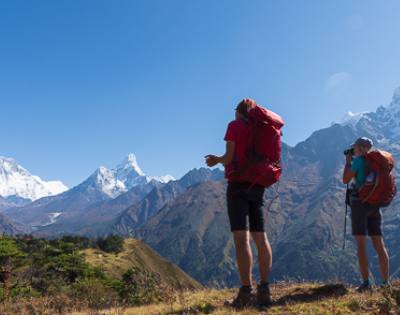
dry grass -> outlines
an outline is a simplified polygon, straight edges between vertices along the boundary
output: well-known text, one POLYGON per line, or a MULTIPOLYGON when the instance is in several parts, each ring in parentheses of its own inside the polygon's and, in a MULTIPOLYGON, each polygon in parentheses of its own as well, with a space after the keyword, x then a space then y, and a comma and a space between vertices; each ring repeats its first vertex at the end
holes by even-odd
POLYGON ((73 315, 183 315, 199 315, 203 314, 226 315, 250 315, 261 314, 276 315, 280 314, 291 315, 333 315, 360 314, 371 315, 375 314, 390 315, 400 314, 400 284, 396 284, 391 290, 360 294, 353 289, 346 289, 342 284, 295 284, 282 283, 271 286, 272 291, 275 302, 270 308, 266 309, 249 308, 241 310, 235 310, 223 304, 235 296, 235 290, 221 290, 211 289, 173 294, 169 296, 166 302, 158 304, 126 308, 116 306, 106 310, 89 309, 78 301, 69 300, 67 296, 37 298, 13 303, 7 312, 0 306, 0 314, 27 315, 39 314, 44 315, 66 314, 73 315))
MULTIPOLYGON (((173 296, 168 302, 164 303, 124 309, 103 311, 101 314, 147 315, 180 315, 203 314, 226 315, 230 314, 245 315, 261 314, 310 315, 314 315, 318 314, 325 315, 366 314, 364 315, 381 314, 400 314, 400 309, 397 305, 393 294, 376 290, 372 293, 359 294, 352 289, 347 289, 342 285, 300 284, 283 284, 277 284, 272 286, 272 291, 275 302, 274 305, 267 309, 250 308, 241 310, 235 310, 229 307, 224 306, 225 301, 230 299, 235 295, 235 290, 215 290, 211 289, 194 292, 188 292, 173 296)), ((81 315, 89 313, 71 313, 74 315, 81 315)), ((400 292, 400 288, 396 288, 392 289, 400 292)))

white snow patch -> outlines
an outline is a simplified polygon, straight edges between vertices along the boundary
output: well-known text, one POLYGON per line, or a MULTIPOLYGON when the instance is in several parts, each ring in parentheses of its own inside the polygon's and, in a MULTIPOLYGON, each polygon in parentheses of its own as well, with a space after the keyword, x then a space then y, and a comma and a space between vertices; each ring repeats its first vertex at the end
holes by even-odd
POLYGON ((121 163, 117 165, 116 171, 119 177, 123 177, 122 178, 126 177, 129 173, 134 172, 139 176, 145 176, 144 172, 142 171, 137 162, 136 156, 132 153, 130 153, 121 163))
POLYGON ((169 175, 164 175, 166 176, 152 176, 148 177, 150 181, 153 180, 163 183, 168 183, 168 182, 176 180, 173 176, 169 175))
POLYGON ((57 221, 57 218, 63 213, 61 212, 54 212, 52 213, 48 213, 49 223, 44 224, 41 226, 47 226, 53 224, 57 221))
POLYGON ((342 118, 340 124, 345 125, 356 125, 359 121, 359 120, 365 116, 365 114, 366 114, 370 113, 366 111, 362 112, 354 113, 350 111, 342 118))
POLYGON ((126 191, 126 188, 123 182, 119 181, 116 177, 114 171, 110 170, 103 166, 101 166, 95 173, 93 177, 94 177, 95 181, 95 185, 101 189, 105 194, 112 198, 114 198, 120 194, 121 193, 126 191))

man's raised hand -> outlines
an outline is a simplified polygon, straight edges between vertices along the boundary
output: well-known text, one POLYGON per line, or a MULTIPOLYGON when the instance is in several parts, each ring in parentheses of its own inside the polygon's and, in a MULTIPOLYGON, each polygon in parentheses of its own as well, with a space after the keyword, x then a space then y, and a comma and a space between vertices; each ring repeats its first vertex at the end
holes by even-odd
POLYGON ((218 164, 219 162, 219 157, 215 155, 206 155, 205 157, 207 166, 210 167, 212 167, 218 164))

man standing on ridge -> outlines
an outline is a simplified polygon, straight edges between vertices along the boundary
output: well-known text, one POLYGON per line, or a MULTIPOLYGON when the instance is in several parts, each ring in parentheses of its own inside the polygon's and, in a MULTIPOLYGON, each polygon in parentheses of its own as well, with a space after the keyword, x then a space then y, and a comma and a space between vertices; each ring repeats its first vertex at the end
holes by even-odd
POLYGON ((272 250, 265 231, 263 209, 263 201, 265 188, 276 182, 279 178, 281 172, 280 163, 280 129, 284 123, 278 115, 259 106, 252 99, 243 99, 235 109, 235 120, 229 123, 225 137, 226 145, 226 153, 222 156, 206 155, 206 163, 210 168, 220 163, 225 166, 225 176, 228 180, 227 195, 228 214, 231 228, 233 234, 241 285, 237 296, 232 303, 232 306, 240 308, 253 304, 254 298, 252 283, 252 273, 253 257, 250 245, 250 234, 255 242, 258 254, 258 263, 260 275, 260 282, 257 287, 257 304, 263 306, 271 304, 272 300, 268 281, 272 266, 272 250))
MULTIPOLYGON (((356 240, 359 266, 363 282, 356 291, 361 292, 371 290, 372 288, 369 278, 369 272, 367 250, 367 233, 371 238, 373 246, 378 256, 383 286, 390 286, 389 279, 389 259, 382 234, 382 218, 379 205, 372 202, 370 197, 368 201, 363 195, 363 189, 369 181, 375 181, 379 174, 374 174, 369 164, 366 160, 370 153, 373 144, 372 140, 365 137, 357 139, 350 149, 345 151, 346 157, 346 162, 343 173, 343 184, 349 184, 349 197, 347 201, 351 207, 352 233, 356 240), (366 170, 370 170, 368 174, 366 170)), ((385 151, 373 151, 375 155, 380 155, 385 156, 381 161, 388 157, 391 159, 391 155, 385 151)), ((389 190, 389 201, 392 197, 389 190)), ((381 184, 385 178, 381 176, 381 184)), ((372 196, 369 192, 367 195, 372 196)), ((381 196, 385 194, 380 193, 381 196)))

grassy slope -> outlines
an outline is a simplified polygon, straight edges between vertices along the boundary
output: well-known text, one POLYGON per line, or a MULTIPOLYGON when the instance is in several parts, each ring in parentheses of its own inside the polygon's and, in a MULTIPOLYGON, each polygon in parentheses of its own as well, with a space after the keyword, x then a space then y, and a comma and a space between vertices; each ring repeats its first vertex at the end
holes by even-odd
POLYGON ((178 289, 199 289, 203 287, 200 284, 176 266, 162 257, 142 242, 134 239, 126 239, 124 243, 124 248, 122 252, 118 254, 114 254, 106 253, 100 250, 94 249, 87 249, 83 251, 86 260, 89 264, 102 267, 107 274, 116 278, 120 278, 125 271, 131 267, 136 267, 160 274, 162 281, 166 284, 178 289))
POLYGON ((190 292, 176 296, 168 303, 131 308, 123 310, 110 310, 101 314, 149 315, 171 315, 210 314, 221 315, 236 314, 241 315, 264 314, 312 315, 321 314, 331 315, 338 314, 400 314, 400 309, 397 305, 394 296, 400 292, 400 287, 396 286, 392 291, 392 298, 385 297, 386 292, 379 292, 376 290, 372 293, 359 294, 352 289, 347 289, 342 285, 298 284, 277 284, 272 287, 272 292, 276 302, 272 307, 267 310, 252 308, 236 311, 224 306, 224 302, 228 299, 232 298, 235 292, 231 290, 205 290, 194 292, 190 292))

